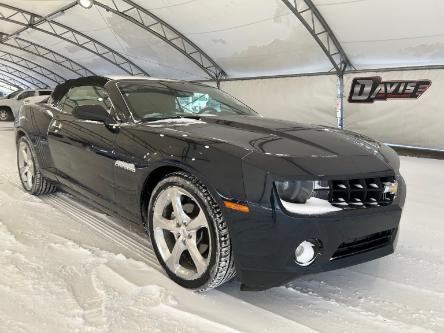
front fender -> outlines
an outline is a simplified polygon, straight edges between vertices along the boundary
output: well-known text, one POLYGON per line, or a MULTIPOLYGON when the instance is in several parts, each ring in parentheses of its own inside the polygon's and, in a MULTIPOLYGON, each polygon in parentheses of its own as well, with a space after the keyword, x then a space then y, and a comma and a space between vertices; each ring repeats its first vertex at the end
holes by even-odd
POLYGON ((16 120, 15 124, 16 132, 16 141, 22 135, 26 135, 33 146, 33 148, 36 153, 36 158, 38 159, 39 165, 43 170, 52 167, 52 161, 49 150, 47 138, 47 132, 49 124, 52 119, 52 115, 46 111, 46 107, 43 105, 31 104, 33 105, 25 105, 21 108, 19 116, 16 120))
POLYGON ((164 131, 152 130, 148 131, 133 125, 123 125, 120 129, 115 142, 115 160, 124 162, 135 167, 135 174, 119 168, 115 169, 116 188, 119 195, 119 201, 125 209, 134 212, 141 206, 140 198, 144 195, 146 184, 152 174, 161 167, 173 167, 184 170, 197 177, 210 191, 222 208, 224 199, 243 201, 246 197, 242 177, 242 158, 251 152, 228 143, 212 140, 191 138, 182 135, 178 135, 176 130, 172 136, 164 131))
POLYGON ((147 176, 160 167, 167 166, 173 166, 184 170, 194 175, 218 198, 240 201, 246 200, 245 190, 243 180, 242 161, 242 157, 246 156, 249 152, 230 145, 225 143, 221 143, 216 145, 204 145, 196 144, 189 147, 185 154, 180 144, 168 145, 161 155, 157 155, 149 161, 149 166, 144 171, 144 176, 147 176))

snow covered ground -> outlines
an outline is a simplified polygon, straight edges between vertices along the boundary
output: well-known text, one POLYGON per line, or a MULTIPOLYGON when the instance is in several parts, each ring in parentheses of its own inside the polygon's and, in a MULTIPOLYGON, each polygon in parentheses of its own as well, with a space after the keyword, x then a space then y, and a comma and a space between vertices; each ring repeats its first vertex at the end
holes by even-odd
POLYGON ((0 332, 253 332, 440 332, 444 332, 444 217, 444 161, 402 157, 402 170, 408 185, 408 195, 396 254, 368 263, 341 270, 304 277, 286 286, 262 292, 239 292, 239 282, 235 281, 206 294, 196 294, 178 287, 163 274, 143 233, 139 227, 90 209, 75 199, 61 193, 39 198, 28 195, 21 188, 16 171, 12 124, 0 124, 0 332))

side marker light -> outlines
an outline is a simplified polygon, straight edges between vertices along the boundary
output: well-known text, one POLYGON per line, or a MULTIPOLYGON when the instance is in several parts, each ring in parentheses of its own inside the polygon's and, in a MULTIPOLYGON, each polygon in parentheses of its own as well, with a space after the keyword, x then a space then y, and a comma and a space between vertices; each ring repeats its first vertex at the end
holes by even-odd
POLYGON ((249 207, 245 205, 235 203, 228 201, 224 201, 224 206, 230 209, 244 213, 249 213, 249 207))

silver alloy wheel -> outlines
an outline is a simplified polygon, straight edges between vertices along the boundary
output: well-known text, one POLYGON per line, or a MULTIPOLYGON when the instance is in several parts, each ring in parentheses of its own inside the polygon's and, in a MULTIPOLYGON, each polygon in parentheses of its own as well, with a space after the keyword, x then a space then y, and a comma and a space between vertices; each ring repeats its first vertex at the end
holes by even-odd
POLYGON ((0 121, 4 121, 8 120, 9 116, 8 112, 5 110, 0 110, 0 121))
POLYGON ((22 140, 19 145, 19 152, 18 157, 19 167, 19 171, 21 179, 27 191, 31 191, 34 182, 35 174, 34 163, 31 151, 27 143, 22 140))
POLYGON ((154 238, 160 254, 167 267, 180 278, 187 280, 194 280, 202 276, 207 270, 210 262, 211 246, 211 238, 208 221, 202 208, 191 194, 182 188, 174 186, 171 186, 162 191, 154 204, 153 224, 154 238))

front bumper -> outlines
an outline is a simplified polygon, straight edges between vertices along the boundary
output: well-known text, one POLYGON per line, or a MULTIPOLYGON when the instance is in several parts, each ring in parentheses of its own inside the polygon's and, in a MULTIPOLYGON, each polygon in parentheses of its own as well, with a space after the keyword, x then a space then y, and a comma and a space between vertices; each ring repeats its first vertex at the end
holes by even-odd
POLYGON ((405 185, 401 177, 401 183, 397 197, 391 205, 382 207, 356 209, 315 216, 289 215, 284 209, 273 191, 271 202, 274 203, 271 208, 255 206, 250 206, 250 214, 245 214, 231 211, 227 213, 229 228, 233 246, 237 273, 246 289, 259 290, 281 285, 302 275, 326 271, 340 268, 365 262, 388 255, 394 252, 399 232, 399 224, 405 197, 405 185), (368 248, 362 247, 357 251, 336 259, 332 259, 341 244, 345 243, 390 230, 391 236, 384 243, 368 248), (322 244, 319 256, 311 265, 303 267, 295 263, 294 253, 297 246, 306 239, 318 239, 322 244))

